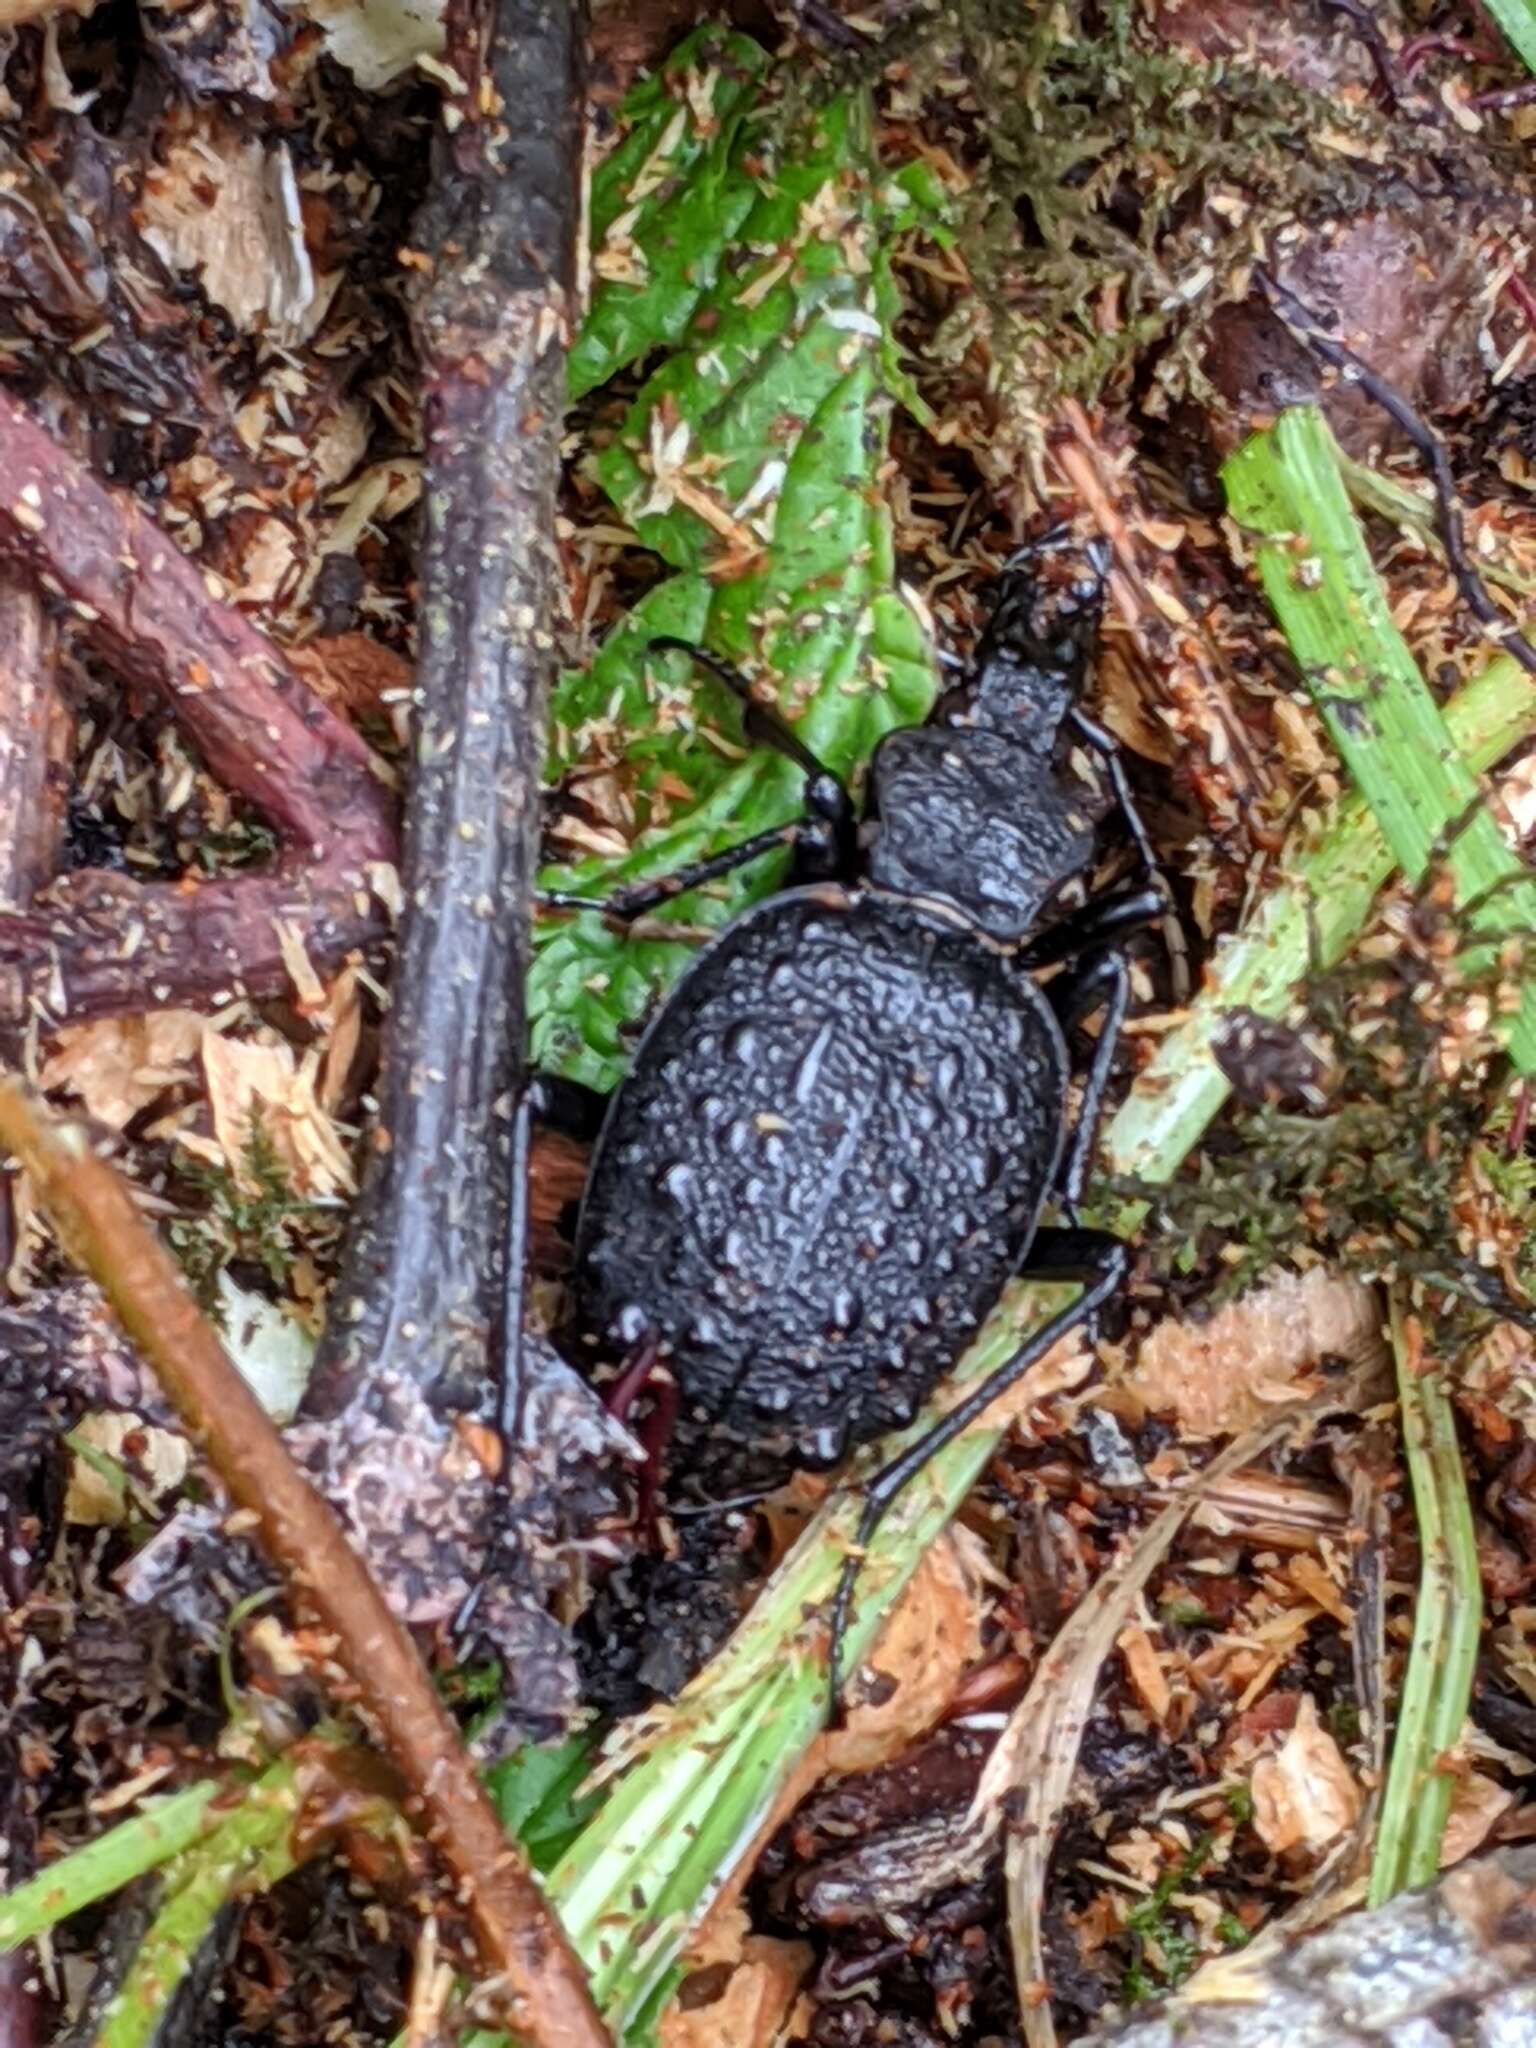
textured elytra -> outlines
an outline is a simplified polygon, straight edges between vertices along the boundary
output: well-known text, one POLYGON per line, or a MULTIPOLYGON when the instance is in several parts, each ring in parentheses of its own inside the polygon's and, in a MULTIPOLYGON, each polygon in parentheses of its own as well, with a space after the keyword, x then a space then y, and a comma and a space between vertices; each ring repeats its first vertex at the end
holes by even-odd
MULTIPOLYGON (((847 1448, 903 1423, 961 1351, 1027 1250, 1059 1159, 1068 1064, 1058 1025, 1031 978, 1003 956, 892 897, 827 889, 789 891, 737 922, 695 964, 647 1035, 599 1139, 577 1239, 581 1319, 589 1333, 627 1341, 654 1330, 681 1387, 684 1436, 706 1432, 742 1451, 733 1468, 759 1479, 778 1468, 834 1463, 847 1448)), ((697 1462, 712 1484, 733 1464, 716 1450, 697 1462)))

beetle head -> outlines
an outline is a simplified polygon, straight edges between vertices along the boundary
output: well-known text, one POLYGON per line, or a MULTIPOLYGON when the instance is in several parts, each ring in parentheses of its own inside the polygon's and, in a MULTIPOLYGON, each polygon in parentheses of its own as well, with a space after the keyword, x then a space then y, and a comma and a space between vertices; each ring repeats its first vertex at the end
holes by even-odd
POLYGON ((1079 694, 1098 633, 1109 554, 1100 540, 1083 549, 1071 543, 1063 528, 1013 555, 1003 569, 993 612, 978 647, 974 676, 948 707, 950 721, 992 729, 1040 754, 1052 749, 1066 713, 1079 694))

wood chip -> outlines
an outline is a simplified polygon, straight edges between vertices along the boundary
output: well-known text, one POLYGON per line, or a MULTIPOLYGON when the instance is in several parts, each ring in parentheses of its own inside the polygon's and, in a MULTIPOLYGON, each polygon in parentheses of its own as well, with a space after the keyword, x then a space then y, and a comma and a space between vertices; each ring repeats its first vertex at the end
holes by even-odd
POLYGON ((816 1958, 809 1943, 750 1934, 746 1912, 738 1907, 715 1926, 707 1944, 690 1946, 684 1959, 693 1969, 692 1984, 685 1978, 681 1996, 668 2007, 659 2025, 660 2048, 771 2048, 781 2037, 816 1958), (699 1997, 706 1988, 714 1991, 713 1997, 699 1997))
POLYGON ((1261 1424, 1277 1405, 1307 1397, 1316 1368, 1325 1357, 1342 1357, 1363 1364, 1377 1354, 1386 1363, 1380 1308, 1373 1290, 1359 1279, 1318 1267, 1302 1275, 1284 1274, 1203 1322, 1171 1318, 1156 1327, 1142 1345, 1126 1385, 1152 1413, 1173 1415, 1185 1437, 1197 1440, 1238 1433, 1261 1424))
POLYGON ((1259 1760, 1252 1774, 1253 1825, 1268 1849, 1276 1855, 1298 1848, 1316 1856, 1355 1825, 1361 1810, 1362 1796, 1334 1737, 1321 1724, 1314 1699, 1307 1695, 1300 1701, 1294 1725, 1276 1755, 1259 1760))
POLYGON ((195 1080, 195 1061, 205 1034, 212 1029, 205 1017, 189 1009, 171 1009, 124 1017, 104 1018, 60 1029, 40 1074, 41 1085, 48 1091, 65 1091, 79 1099, 93 1119, 117 1131, 158 1098, 169 1086, 195 1080))
POLYGON ((206 1030, 200 1047, 214 1134, 212 1142, 189 1132, 180 1135, 182 1145, 215 1163, 227 1166, 244 1185, 250 1183, 247 1162, 254 1119, 258 1117, 277 1157, 287 1169, 294 1193, 323 1198, 356 1191, 348 1150, 315 1093, 319 1062, 313 1050, 300 1060, 286 1042, 273 1039, 255 1042, 228 1040, 210 1029, 206 1030))
POLYGON ((1123 1658, 1131 1685, 1146 1710, 1160 1724, 1165 1722, 1172 1700, 1171 1690, 1156 1650, 1146 1629, 1133 1622, 1122 1630, 1116 1640, 1116 1646, 1123 1658))
POLYGON ((1518 1792, 1474 1771, 1457 1779, 1440 1851, 1440 1868, 1445 1869, 1464 1859, 1483 1845, 1497 1824, 1518 1802, 1518 1792))

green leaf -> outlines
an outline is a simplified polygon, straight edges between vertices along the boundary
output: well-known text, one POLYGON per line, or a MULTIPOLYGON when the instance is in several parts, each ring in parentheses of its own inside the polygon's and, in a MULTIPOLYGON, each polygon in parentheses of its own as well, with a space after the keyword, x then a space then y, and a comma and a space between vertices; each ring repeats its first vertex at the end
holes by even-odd
MULTIPOLYGON (((880 488, 893 397, 905 389, 892 333, 898 303, 888 259, 895 234, 935 211, 932 178, 882 172, 873 151, 868 97, 852 92, 776 124, 734 99, 732 136, 700 147, 653 217, 637 215, 631 229, 653 281, 650 312, 631 311, 628 333, 689 337, 646 381, 598 469, 619 510, 678 575, 652 590, 610 637, 588 670, 564 677, 553 706, 552 777, 600 773, 618 787, 638 832, 627 853, 546 871, 543 885, 601 898, 619 884, 664 875, 799 815, 802 777, 789 763, 742 742, 739 711, 720 686, 678 656, 649 657, 646 642, 661 633, 699 641, 768 682, 803 740, 836 772, 856 782, 883 733, 927 715, 936 674, 915 617, 897 591, 890 519, 880 488), (663 217, 693 221, 689 195, 699 183, 718 239, 662 278, 663 217), (751 184, 751 207, 738 216, 719 199, 737 175, 751 184)), ((640 938, 609 929, 595 912, 541 922, 529 992, 534 1056, 539 1066, 606 1090, 624 1073, 634 1028, 704 937, 781 883, 786 857, 776 855, 712 888, 676 899, 640 938)), ((637 124, 610 160, 621 190, 667 141, 680 160, 689 135, 659 84, 626 116, 637 124)), ((605 340, 605 361, 617 367, 623 351, 605 340)))
POLYGON ((602 1803, 602 1791, 580 1796, 580 1789, 594 1762, 597 1746, 596 1737, 584 1733, 552 1746, 527 1745, 487 1771, 484 1778, 505 1831, 520 1838, 536 1870, 543 1872, 554 1865, 602 1803))
POLYGON ((687 37, 656 74, 633 90, 619 114, 627 132, 592 177, 589 230, 594 274, 592 301, 567 363, 570 395, 579 398, 659 347, 677 344, 703 292, 712 284, 721 260, 758 197, 758 185, 742 160, 742 122, 756 99, 755 82, 767 59, 760 46, 747 37, 706 24, 687 37))

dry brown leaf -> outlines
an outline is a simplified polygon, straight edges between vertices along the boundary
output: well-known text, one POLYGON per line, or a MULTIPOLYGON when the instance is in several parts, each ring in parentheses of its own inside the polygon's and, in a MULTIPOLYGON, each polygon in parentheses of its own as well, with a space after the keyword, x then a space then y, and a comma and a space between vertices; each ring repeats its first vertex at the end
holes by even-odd
POLYGON ((214 1135, 212 1140, 190 1133, 180 1133, 180 1144, 217 1165, 226 1165, 238 1180, 245 1172, 253 1118, 257 1115, 278 1159, 287 1167, 294 1193, 320 1198, 354 1192, 355 1184, 346 1148, 315 1092, 320 1059, 313 1049, 299 1061, 290 1045, 281 1040, 235 1041, 209 1030, 204 1033, 201 1052, 214 1135))
POLYGON ((67 12, 88 17, 93 12, 97 0, 0 0, 0 31, 8 31, 67 12))
POLYGON ((844 1725, 820 1739, 822 1773, 839 1775, 872 1769, 899 1754, 931 1729, 950 1703, 966 1671, 980 1656, 985 1552, 976 1536, 961 1525, 949 1528, 930 1546, 871 1654, 849 1677, 844 1725))
POLYGON ((1386 1364, 1380 1309, 1374 1290, 1359 1280, 1318 1267, 1302 1275, 1284 1274, 1203 1322, 1168 1318, 1147 1335, 1126 1385, 1151 1412, 1175 1417, 1185 1437, 1200 1439, 1237 1433, 1261 1425, 1277 1406, 1313 1393, 1312 1375, 1323 1357, 1342 1357, 1362 1364, 1378 1353, 1386 1364))
POLYGON ((1361 1810, 1362 1796, 1334 1737, 1321 1724, 1314 1699, 1302 1696, 1294 1725, 1276 1754, 1258 1761, 1251 1776, 1254 1827, 1269 1850, 1277 1855, 1298 1847, 1317 1855, 1355 1825, 1361 1810))
POLYGON ((285 144, 273 146, 213 113, 200 113, 193 128, 166 149, 163 162, 150 166, 141 198, 141 225, 146 240, 175 271, 200 274, 203 290, 244 332, 267 329, 287 344, 305 340, 329 301, 329 293, 318 291, 304 240, 292 159, 285 144))
POLYGON ((1464 1859, 1482 1846, 1503 1816, 1518 1803, 1518 1792, 1474 1771, 1457 1778, 1440 1851, 1440 1868, 1445 1869, 1464 1859))
POLYGON ((318 638, 289 652, 291 661, 315 691, 354 718, 378 710, 382 697, 410 691, 414 671, 404 657, 363 632, 352 631, 318 638))
POLYGON ((351 72, 359 86, 368 92, 382 91, 424 58, 438 58, 444 49, 443 0, 305 0, 305 10, 321 28, 331 55, 351 72))
POLYGON ((749 1934, 741 1943, 739 1959, 731 1966, 717 1997, 707 2003, 685 2007, 675 1999, 662 2017, 659 2032, 660 2048, 771 2048, 784 2032, 816 1957, 809 1943, 749 1934))
POLYGON ((45 1090, 64 1090, 78 1097, 94 1120, 118 1130, 172 1084, 195 1079, 195 1059, 209 1021, 191 1010, 173 1009, 126 1017, 103 1018, 60 1029, 39 1077, 45 1090))

